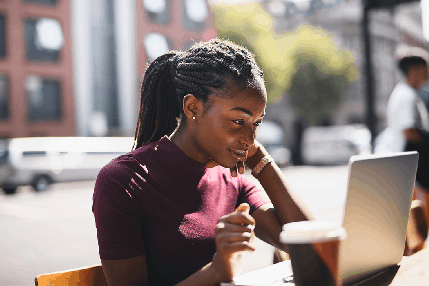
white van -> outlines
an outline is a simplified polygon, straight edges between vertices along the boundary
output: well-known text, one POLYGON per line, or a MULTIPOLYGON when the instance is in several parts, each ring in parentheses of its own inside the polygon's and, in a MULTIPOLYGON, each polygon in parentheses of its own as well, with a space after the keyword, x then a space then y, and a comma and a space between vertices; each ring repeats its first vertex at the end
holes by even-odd
POLYGON ((11 194, 15 193, 18 186, 25 185, 31 185, 35 191, 41 191, 46 189, 51 183, 58 182, 89 180, 95 180, 100 169, 114 158, 131 151, 133 144, 133 137, 39 137, 35 138, 17 138, 0 141, 0 186, 6 194, 11 194))
POLYGON ((310 165, 326 165, 347 164, 351 156, 362 154, 372 154, 371 139, 371 134, 369 130, 365 125, 359 124, 354 124, 352 125, 341 125, 324 127, 318 126, 309 127, 305 129, 302 140, 302 157, 305 164, 310 165))

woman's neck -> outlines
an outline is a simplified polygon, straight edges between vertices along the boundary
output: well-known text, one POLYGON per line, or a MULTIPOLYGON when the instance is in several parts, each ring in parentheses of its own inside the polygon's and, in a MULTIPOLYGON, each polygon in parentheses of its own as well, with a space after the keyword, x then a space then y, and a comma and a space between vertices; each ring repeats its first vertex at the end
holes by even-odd
POLYGON ((199 153, 197 146, 198 146, 193 138, 194 138, 191 134, 193 133, 189 131, 189 130, 180 126, 169 136, 170 140, 189 157, 198 162, 205 164, 211 159, 209 158, 205 158, 205 155, 204 157, 200 151, 199 153))

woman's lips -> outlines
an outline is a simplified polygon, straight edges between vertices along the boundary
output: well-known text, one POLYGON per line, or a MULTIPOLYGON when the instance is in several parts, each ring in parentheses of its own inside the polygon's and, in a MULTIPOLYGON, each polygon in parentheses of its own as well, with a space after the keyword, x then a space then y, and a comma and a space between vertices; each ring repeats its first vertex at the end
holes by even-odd
POLYGON ((247 156, 247 151, 241 150, 231 150, 230 148, 230 151, 235 158, 240 161, 245 161, 245 160, 247 156))

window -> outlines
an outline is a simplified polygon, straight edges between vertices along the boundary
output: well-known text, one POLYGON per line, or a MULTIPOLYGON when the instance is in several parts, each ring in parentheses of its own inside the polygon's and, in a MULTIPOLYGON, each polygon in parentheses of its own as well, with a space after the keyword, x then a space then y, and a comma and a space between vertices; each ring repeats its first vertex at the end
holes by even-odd
POLYGON ((159 24, 167 24, 170 20, 171 0, 142 0, 143 5, 147 16, 151 22, 159 24))
POLYGON ((4 120, 8 118, 9 114, 8 101, 8 83, 6 75, 0 74, 0 120, 4 120))
POLYGON ((200 31, 204 29, 206 21, 208 17, 208 9, 207 5, 206 0, 182 0, 182 18, 184 18, 184 25, 187 29, 196 31, 200 31))
POLYGON ((1 58, 5 57, 6 53, 6 23, 4 15, 0 15, 0 58, 1 58))
POLYGON ((60 80, 49 78, 42 78, 36 75, 28 75, 25 80, 25 88, 27 96, 27 118, 31 121, 42 121, 46 120, 50 121, 54 120, 55 121, 61 119, 61 97, 60 80))
POLYGON ((143 42, 144 42, 146 53, 148 59, 153 60, 160 56, 161 55, 169 51, 172 47, 172 46, 166 36, 158 33, 148 33, 144 38, 143 42))
POLYGON ((25 27, 26 57, 28 61, 36 61, 59 62, 60 52, 63 46, 64 42, 61 25, 57 20, 49 18, 40 18, 38 19, 29 19, 25 20, 24 29, 25 27))
POLYGON ((57 4, 58 0, 24 0, 24 3, 35 4, 46 5, 51 6, 55 6, 57 4))
POLYGON ((23 151, 22 155, 25 156, 46 156, 47 154, 47 152, 45 151, 23 151))

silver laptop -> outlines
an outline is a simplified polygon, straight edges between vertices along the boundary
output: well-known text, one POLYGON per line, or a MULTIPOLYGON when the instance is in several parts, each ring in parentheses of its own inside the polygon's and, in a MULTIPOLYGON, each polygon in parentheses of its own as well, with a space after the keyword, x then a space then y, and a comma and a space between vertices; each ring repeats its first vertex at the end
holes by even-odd
POLYGON ((359 156, 353 156, 349 163, 349 175, 347 199, 343 220, 343 225, 347 232, 347 238, 341 243, 340 252, 340 267, 344 286, 348 285, 385 269, 400 262, 402 258, 405 244, 407 226, 412 199, 418 160, 418 152, 402 152, 382 156, 374 155, 365 157, 359 156))
MULTIPOLYGON (((414 186, 418 160, 418 152, 404 152, 381 155, 353 156, 349 162, 349 175, 347 199, 343 219, 343 225, 347 232, 347 238, 341 243, 340 252, 340 266, 343 285, 348 285, 382 271, 400 262, 402 258, 405 245, 406 233, 414 186)), ((234 279, 235 285, 268 285, 281 284, 293 285, 292 270, 289 260, 281 263, 238 276, 234 279)), ((220 285, 234 285, 229 283, 223 283, 220 285)))

